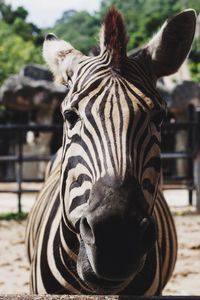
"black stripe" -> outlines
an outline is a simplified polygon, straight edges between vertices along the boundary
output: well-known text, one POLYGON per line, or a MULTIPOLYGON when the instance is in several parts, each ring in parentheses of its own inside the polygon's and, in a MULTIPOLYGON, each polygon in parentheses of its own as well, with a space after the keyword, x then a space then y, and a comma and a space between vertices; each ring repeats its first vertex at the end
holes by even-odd
MULTIPOLYGON (((103 54, 103 55, 98 57, 91 61, 91 59, 89 60, 89 64, 87 60, 86 63, 79 68, 77 75, 76 82, 73 88, 73 91, 74 93, 77 92, 78 88, 79 80, 86 74, 87 76, 88 72, 90 73, 96 68, 99 66, 102 66, 102 64, 104 61, 105 59, 105 63, 107 63, 109 59, 109 57, 105 51, 103 54), (84 69, 84 68, 87 64, 88 65, 85 69, 86 70, 82 70, 84 69), (92 66, 93 66, 91 70, 90 67, 92 66), (84 73, 82 74, 83 71, 84 71, 84 73), (106 57, 107 55, 107 59, 106 57)), ((109 66, 106 66, 106 70, 108 67, 109 66)))
POLYGON ((91 65, 95 65, 97 62, 97 64, 103 61, 106 57, 106 55, 108 59, 108 57, 107 53, 108 52, 104 51, 101 56, 97 56, 92 58, 90 57, 83 62, 85 63, 81 65, 81 69, 80 67, 77 74, 77 82, 78 80, 82 75, 81 73, 83 68, 87 65, 89 66, 84 70, 84 73, 86 73, 90 67, 91 65))
POLYGON ((137 150, 136 168, 136 174, 138 174, 139 176, 140 166, 142 167, 143 165, 141 161, 142 154, 141 149, 143 145, 145 139, 149 132, 148 129, 148 127, 146 126, 143 131, 144 132, 140 133, 140 137, 138 141, 137 150))
MULTIPOLYGON (((51 294, 55 293, 60 294, 58 293, 63 293, 63 288, 54 276, 50 270, 47 258, 47 248, 48 242, 51 232, 52 223, 55 217, 60 203, 59 198, 58 196, 55 200, 54 204, 51 211, 49 215, 49 218, 47 222, 43 237, 42 247, 41 248, 40 263, 40 267, 43 284, 45 288, 46 291, 51 294)), ((56 258, 51 258, 54 259, 56 258)), ((36 281, 37 283, 37 278, 36 281)))
POLYGON ((85 77, 82 83, 82 85, 83 87, 87 85, 91 80, 91 78, 95 79, 95 76, 99 82, 101 80, 104 79, 105 79, 106 75, 110 74, 109 69, 108 71, 108 66, 100 65, 102 66, 97 69, 96 66, 90 70, 90 71, 85 77), (104 72, 103 74, 102 72, 103 70, 104 72), (101 75, 100 73, 101 72, 101 75))
POLYGON ((101 163, 102 163, 99 158, 98 151, 96 143, 94 139, 94 137, 89 131, 86 127, 85 125, 84 127, 84 131, 85 135, 87 135, 94 150, 94 154, 95 152, 96 154, 95 158, 92 159, 96 159, 97 164, 98 166, 99 172, 101 175, 102 170, 102 166, 101 163))
MULTIPOLYGON (((113 155, 111 145, 111 141, 108 133, 107 126, 106 127, 107 122, 110 122, 110 117, 108 121, 107 117, 105 115, 105 109, 107 102, 108 101, 102 101, 99 107, 100 118, 102 123, 102 127, 106 138, 107 146, 108 144, 109 158, 111 159, 112 165, 115 173, 116 175, 116 166, 115 164, 113 155)), ((104 95, 104 98, 107 100, 111 90, 107 89, 104 95)))
MULTIPOLYGON (((113 134, 114 143, 115 147, 114 146, 115 150, 115 154, 117 162, 117 165, 119 165, 119 160, 117 148, 116 135, 115 127, 114 123, 113 110, 115 99, 113 95, 112 94, 111 101, 111 107, 110 116, 113 116, 110 118, 111 126, 113 134)), ((116 166, 115 169, 116 171, 116 166)))
POLYGON ((157 137, 154 135, 153 135, 150 140, 147 144, 144 151, 143 155, 142 166, 144 166, 145 160, 148 154, 153 147, 155 147, 156 144, 160 150, 160 141, 158 141, 157 137))
MULTIPOLYGON (((55 193, 55 192, 58 187, 59 182, 59 178, 55 178, 55 179, 52 183, 51 176, 50 178, 47 182, 46 185, 42 191, 43 191, 42 195, 40 195, 40 199, 44 200, 39 202, 40 205, 37 208, 36 214, 39 210, 39 212, 41 216, 46 215, 48 208, 51 203, 50 201, 46 201, 47 198, 46 198, 48 194, 48 198, 51 199, 55 197, 55 193), (46 204, 44 207, 43 203, 47 203, 46 204), (52 188, 50 189, 49 190, 49 185, 52 188), (47 193, 47 191, 49 192, 51 193, 47 193)), ((38 234, 39 229, 40 230, 42 223, 43 220, 42 217, 41 217, 37 225, 37 229, 35 229, 35 238, 38 234)), ((56 197, 59 197, 59 193, 58 195, 56 197)))
POLYGON ((129 122, 127 132, 127 144, 126 146, 128 150, 127 156, 127 160, 126 164, 129 165, 130 163, 129 159, 129 155, 133 153, 132 152, 130 148, 130 144, 133 144, 133 142, 131 138, 132 129, 134 120, 134 110, 133 103, 129 96, 127 92, 127 90, 125 86, 121 80, 121 88, 123 92, 125 98, 128 106, 129 108, 130 113, 129 118, 129 122))
POLYGON ((64 199, 66 186, 66 179, 67 181, 69 171, 74 168, 79 164, 83 165, 87 170, 88 168, 89 173, 92 174, 92 172, 90 168, 86 162, 81 156, 77 155, 78 156, 71 156, 68 160, 67 167, 65 171, 64 171, 62 183, 61 189, 62 199, 64 199))
POLYGON ((73 232, 73 231, 68 228, 68 223, 66 227, 66 224, 64 220, 63 219, 63 215, 62 217, 60 226, 62 227, 62 231, 63 237, 70 250, 77 255, 78 255, 79 249, 79 242, 77 236, 77 234, 73 232))
POLYGON ((111 80, 107 80, 97 93, 91 98, 87 105, 85 109, 85 113, 88 119, 88 120, 94 129, 96 133, 96 136, 98 136, 102 151, 103 152, 104 162, 103 161, 106 171, 107 169, 106 154, 105 149, 103 143, 103 141, 101 137, 101 134, 98 127, 96 122, 92 114, 92 109, 93 105, 97 98, 105 92, 105 87, 109 82, 111 80))
POLYGON ((87 181, 91 182, 91 179, 88 175, 84 174, 80 174, 76 180, 77 181, 72 182, 70 186, 70 190, 69 188, 70 191, 75 188, 80 187, 83 183, 87 181))
MULTIPOLYGON (((166 282, 168 281, 171 274, 172 266, 174 259, 175 254, 176 256, 176 251, 175 252, 174 249, 175 246, 175 251, 176 249, 176 244, 177 242, 176 237, 177 239, 176 235, 175 224, 174 226, 173 218, 170 211, 168 206, 164 199, 162 197, 161 206, 162 210, 160 218, 165 218, 166 226, 167 224, 167 229, 169 237, 168 236, 169 250, 168 248, 169 253, 173 253, 173 255, 169 255, 169 260, 167 266, 168 264, 168 269, 165 275, 166 281, 166 282)), ((163 252, 163 249, 162 250, 163 252)))
POLYGON ((71 137, 71 143, 73 143, 73 146, 76 144, 80 145, 84 150, 86 153, 91 164, 92 165, 95 177, 97 177, 97 171, 94 164, 94 160, 89 150, 88 146, 81 137, 77 134, 76 134, 71 137))
POLYGON ((142 105, 143 107, 144 105, 144 108, 149 110, 149 107, 143 98, 142 98, 134 91, 134 87, 130 87, 130 84, 129 86, 125 80, 123 82, 126 87, 127 91, 128 89, 130 93, 134 96, 135 96, 135 97, 142 105))
POLYGON ((73 199, 69 209, 69 213, 70 213, 77 207, 85 203, 86 203, 89 198, 90 194, 90 190, 88 189, 84 192, 85 193, 79 196, 77 196, 74 198, 73 199))
POLYGON ((120 124, 119 132, 120 136, 119 135, 120 139, 120 148, 121 158, 122 158, 120 162, 120 171, 122 172, 123 165, 124 161, 123 163, 123 157, 122 150, 123 152, 122 141, 123 125, 123 117, 122 108, 120 104, 120 98, 119 87, 116 81, 115 83, 115 94, 117 102, 119 112, 120 124))
MULTIPOLYGON (((55 262, 57 269, 63 278, 65 279, 66 283, 70 284, 72 287, 80 291, 82 287, 80 285, 77 279, 78 275, 76 272, 76 265, 74 262, 65 251, 62 246, 60 239, 60 235, 59 228, 58 229, 55 236, 53 244, 53 253, 55 262), (68 271, 63 263, 63 260, 70 270, 70 272, 68 271), (62 255, 62 260, 61 258, 62 255)), ((72 292, 63 287, 61 291, 54 291, 54 294, 71 294, 72 292)))
POLYGON ((98 78, 92 82, 89 86, 79 92, 78 98, 75 100, 73 100, 73 97, 71 103, 72 107, 78 108, 77 109, 78 111, 79 102, 85 98, 88 98, 89 93, 94 90, 99 88, 100 83, 101 85, 102 79, 103 78, 98 78))

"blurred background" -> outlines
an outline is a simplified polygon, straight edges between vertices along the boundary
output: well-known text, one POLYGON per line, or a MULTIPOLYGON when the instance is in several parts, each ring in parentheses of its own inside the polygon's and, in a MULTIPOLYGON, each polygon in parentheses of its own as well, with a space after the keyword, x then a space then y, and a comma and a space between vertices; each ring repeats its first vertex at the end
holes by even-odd
POLYGON ((113 5, 122 12, 129 36, 128 49, 128 55, 132 54, 152 37, 166 19, 184 9, 191 8, 195 9, 198 15, 196 32, 192 48, 189 57, 180 69, 175 75, 159 80, 157 88, 168 104, 168 114, 162 128, 162 149, 163 183, 166 198, 174 214, 180 240, 179 260, 173 277, 164 294, 183 295, 187 294, 194 295, 200 294, 200 289, 198 281, 200 269, 200 237, 199 233, 200 219, 199 215, 200 205, 200 91, 200 1, 194 0, 81 0, 68 1, 64 0, 0 0, 0 237, 1 241, 0 262, 0 293, 21 293, 28 292, 28 275, 29 267, 26 260, 24 241, 25 221, 27 214, 36 198, 36 193, 43 183, 46 165, 48 161, 61 145, 62 141, 62 117, 60 113, 60 105, 67 92, 66 87, 55 85, 51 74, 45 65, 42 56, 42 46, 45 34, 52 31, 61 39, 68 41, 76 48, 85 54, 94 55, 98 52, 99 30, 104 16, 108 8, 113 5), (194 270, 190 270, 195 261, 197 266, 194 270))
MULTIPOLYGON (((41 54, 41 45, 43 41, 43 37, 46 32, 53 32, 61 38, 69 41, 76 48, 88 54, 92 48, 98 45, 98 41, 99 27, 106 10, 109 6, 113 5, 120 9, 123 14, 129 36, 128 50, 134 49, 145 43, 157 30, 168 17, 184 9, 193 8, 199 13, 200 3, 196 0, 128 0, 124 1, 116 0, 96 0, 92 1, 80 0, 71 1, 63 0, 51 1, 45 0, 41 1, 37 0, 0 0, 1 21, 0 42, 1 46, 0 51, 0 84, 11 74, 17 73, 24 64, 31 63, 44 64, 41 54)), ((199 37, 195 40, 190 56, 190 60, 189 67, 194 80, 200 81, 199 67, 200 53, 200 42, 199 37)))

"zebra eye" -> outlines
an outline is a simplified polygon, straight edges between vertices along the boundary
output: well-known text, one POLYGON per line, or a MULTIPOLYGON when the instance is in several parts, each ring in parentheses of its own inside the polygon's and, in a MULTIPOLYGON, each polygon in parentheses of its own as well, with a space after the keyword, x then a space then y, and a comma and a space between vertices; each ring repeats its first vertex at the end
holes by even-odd
POLYGON ((153 194, 155 189, 154 190, 154 186, 149 179, 145 178, 142 183, 142 186, 144 190, 146 190, 151 194, 153 194))
POLYGON ((65 120, 68 120, 66 121, 70 124, 71 128, 74 127, 74 126, 78 120, 79 118, 78 114, 73 110, 69 110, 64 112, 64 116, 65 120))

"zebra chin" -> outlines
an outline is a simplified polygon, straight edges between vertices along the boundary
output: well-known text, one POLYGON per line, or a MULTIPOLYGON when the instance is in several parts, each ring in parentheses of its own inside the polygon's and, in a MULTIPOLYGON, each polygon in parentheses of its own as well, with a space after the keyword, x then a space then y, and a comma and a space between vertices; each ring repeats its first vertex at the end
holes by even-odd
POLYGON ((97 258, 90 255, 90 251, 85 245, 83 241, 81 241, 80 246, 77 264, 77 271, 80 278, 93 292, 100 294, 115 294, 126 288, 129 284, 141 270, 145 264, 146 255, 140 258, 136 264, 130 270, 130 262, 128 268, 124 274, 125 269, 122 271, 122 265, 118 264, 114 264, 113 266, 109 265, 109 271, 107 265, 107 259, 104 263, 100 263, 101 267, 99 271, 98 264, 91 262, 97 258))

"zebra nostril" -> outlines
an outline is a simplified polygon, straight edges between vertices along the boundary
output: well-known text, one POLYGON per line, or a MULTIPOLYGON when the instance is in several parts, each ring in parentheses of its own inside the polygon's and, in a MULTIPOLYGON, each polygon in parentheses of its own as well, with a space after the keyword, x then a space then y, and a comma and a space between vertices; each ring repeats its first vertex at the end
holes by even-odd
POLYGON ((95 240, 94 234, 92 229, 88 222, 87 218, 85 217, 84 216, 81 220, 80 225, 80 230, 81 236, 85 243, 88 244, 94 244, 95 240))
POLYGON ((57 36, 52 33, 49 33, 45 36, 45 40, 52 41, 52 40, 56 40, 59 38, 55 37, 57 36))
POLYGON ((141 239, 141 246, 144 252, 146 252, 150 250, 154 244, 156 240, 156 228, 155 223, 152 218, 145 218, 141 221, 140 225, 142 230, 141 239))

